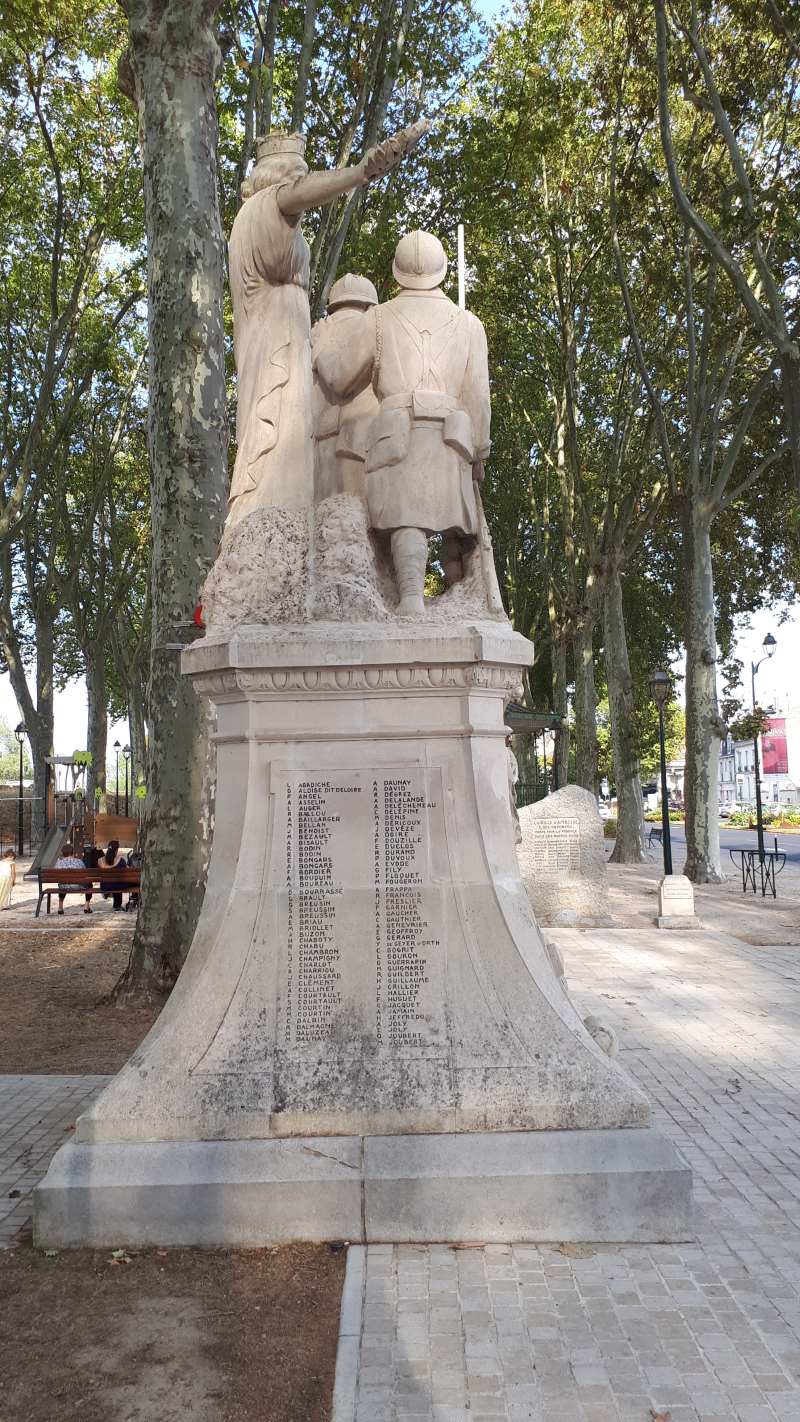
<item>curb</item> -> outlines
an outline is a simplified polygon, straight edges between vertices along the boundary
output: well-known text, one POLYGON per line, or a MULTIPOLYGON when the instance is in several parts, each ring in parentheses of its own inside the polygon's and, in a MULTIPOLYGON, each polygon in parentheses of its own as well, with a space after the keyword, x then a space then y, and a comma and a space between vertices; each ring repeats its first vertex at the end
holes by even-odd
POLYGON ((364 1300, 366 1265, 366 1245, 349 1245, 341 1305, 331 1422, 354 1422, 360 1359, 360 1345, 364 1300))

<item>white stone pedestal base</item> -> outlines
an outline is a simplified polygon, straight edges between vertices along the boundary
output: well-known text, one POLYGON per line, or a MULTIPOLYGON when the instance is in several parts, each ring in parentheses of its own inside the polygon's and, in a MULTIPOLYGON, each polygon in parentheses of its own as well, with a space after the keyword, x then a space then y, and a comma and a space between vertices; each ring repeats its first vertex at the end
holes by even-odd
POLYGON ((260 1141, 166 1142, 90 1145, 72 1142, 59 1152, 35 1194, 37 1244, 44 1246, 267 1246, 295 1240, 347 1240, 353 1242, 423 1242, 680 1241, 692 1237, 691 1171, 672 1144, 651 1128, 635 1129, 450 1134, 442 1135, 272 1139, 260 1141))
POLYGON ((700 928, 700 922, 694 912, 694 899, 692 882, 683 874, 672 874, 663 877, 659 885, 659 913, 657 919, 657 926, 664 929, 683 930, 700 928))
POLYGON ((689 1171, 651 1130, 645 1094, 587 1031, 567 993, 560 965, 542 938, 518 871, 510 803, 504 707, 533 655, 530 644, 499 623, 439 629, 423 623, 354 627, 317 624, 291 629, 243 628, 219 641, 207 637, 184 653, 183 668, 217 707, 217 785, 213 852, 202 912, 180 979, 148 1037, 76 1126, 74 1142, 60 1151, 35 1199, 37 1236, 48 1243, 264 1244, 285 1239, 666 1239, 686 1235, 689 1171))

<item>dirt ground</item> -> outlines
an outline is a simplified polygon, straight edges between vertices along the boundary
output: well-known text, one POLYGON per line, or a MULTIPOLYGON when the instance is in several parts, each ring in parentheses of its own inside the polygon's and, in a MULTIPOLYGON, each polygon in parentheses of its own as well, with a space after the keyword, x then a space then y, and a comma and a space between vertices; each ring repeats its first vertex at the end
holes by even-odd
MULTIPOLYGON (((694 886, 695 910, 703 929, 726 933, 754 946, 780 946, 800 944, 800 868, 788 863, 778 879, 778 898, 742 893, 741 878, 723 855, 723 866, 726 877, 722 884, 694 886)), ((657 913, 658 885, 663 873, 660 857, 654 855, 652 862, 644 865, 608 865, 610 912, 615 926, 622 929, 652 927, 657 913)), ((682 862, 680 855, 674 868, 680 873, 682 862)))
POLYGON ((0 1255, 0 1422, 231 1422, 323 1422, 330 1416, 345 1250, 334 1246, 304 1246, 252 1251, 149 1250, 145 1252, 69 1251, 51 1255, 36 1252, 28 1240, 0 1255))
POLYGON ((122 926, 116 916, 92 923, 92 927, 22 929, 0 922, 0 1073, 114 1073, 121 1067, 156 1019, 163 1001, 128 1001, 119 1006, 97 1004, 113 987, 127 964, 134 923, 126 914, 122 926))

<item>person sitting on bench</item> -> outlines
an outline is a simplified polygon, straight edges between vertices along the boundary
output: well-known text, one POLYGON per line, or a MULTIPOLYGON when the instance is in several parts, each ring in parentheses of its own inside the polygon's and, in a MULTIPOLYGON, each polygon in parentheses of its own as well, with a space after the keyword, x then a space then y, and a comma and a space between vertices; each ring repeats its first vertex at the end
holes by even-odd
MULTIPOLYGON (((105 852, 100 858, 98 867, 104 870, 110 867, 127 867, 126 857, 119 852, 119 843, 116 839, 109 842, 105 852)), ((120 911, 123 906, 122 902, 123 888, 109 880, 103 887, 103 898, 113 897, 113 910, 120 911)))
MULTIPOLYGON (((68 855, 59 858, 53 867, 57 869, 79 869, 83 870, 89 867, 86 858, 80 858, 76 855, 68 855)), ((84 890, 84 886, 79 884, 64 884, 59 887, 58 894, 58 916, 64 916, 64 902, 68 892, 80 892, 84 890)), ((84 913, 88 914, 92 912, 91 907, 92 891, 90 889, 84 893, 85 901, 84 913)))

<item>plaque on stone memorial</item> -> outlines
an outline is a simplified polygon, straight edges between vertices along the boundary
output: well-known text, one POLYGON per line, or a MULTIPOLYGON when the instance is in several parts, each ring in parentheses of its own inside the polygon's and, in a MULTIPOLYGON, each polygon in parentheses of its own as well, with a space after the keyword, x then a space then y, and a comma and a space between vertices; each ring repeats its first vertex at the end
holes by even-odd
POLYGON ((580 848, 580 824, 576 817, 550 818, 546 823, 546 832, 536 837, 533 842, 531 860, 534 871, 545 874, 560 873, 567 873, 573 870, 580 870, 581 863, 580 848))
POLYGON ((289 1051, 322 1042, 364 1038, 395 1053, 435 1048, 442 1039, 443 968, 442 889, 434 880, 431 844, 442 813, 438 772, 406 768, 371 773, 359 770, 276 775, 276 794, 281 818, 271 876, 279 891, 281 940, 284 949, 279 1038, 289 1051))
POLYGON ((595 796, 578 786, 568 786, 519 811, 522 840, 518 847, 518 856, 523 879, 537 918, 546 923, 601 925, 610 921, 603 830, 595 796))

